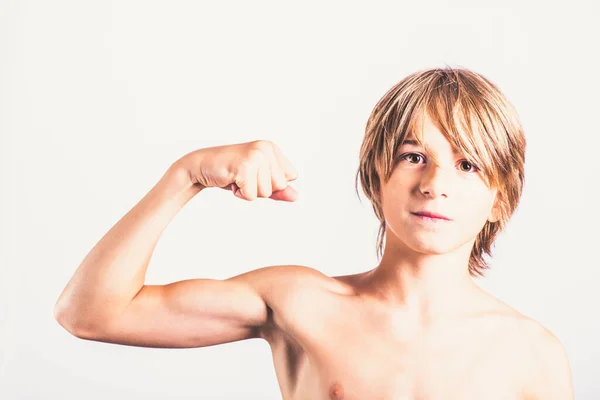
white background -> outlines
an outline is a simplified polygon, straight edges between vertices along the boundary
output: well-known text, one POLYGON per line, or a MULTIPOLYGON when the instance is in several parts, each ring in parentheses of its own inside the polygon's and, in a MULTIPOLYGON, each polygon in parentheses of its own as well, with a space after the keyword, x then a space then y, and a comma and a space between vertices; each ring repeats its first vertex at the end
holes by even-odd
POLYGON ((300 173, 294 185, 301 197, 295 204, 263 199, 247 203, 220 189, 207 190, 191 200, 164 231, 149 266, 146 284, 162 284, 195 277, 224 278, 270 264, 307 264, 329 275, 354 273, 374 268, 377 222, 366 197, 360 202, 353 188, 365 122, 377 100, 393 85, 413 71, 445 64, 470 68, 493 80, 517 107, 528 138, 525 187, 520 207, 494 248, 491 272, 477 282, 505 302, 542 323, 562 341, 571 362, 577 399, 600 399, 600 323, 598 319, 600 154, 597 1, 569 1, 563 9, 549 2, 482 1, 341 2, 59 1, 0 1, 1 250, 0 255, 0 399, 280 399, 267 342, 253 340, 197 349, 149 349, 85 341, 71 336, 53 318, 54 303, 79 264, 100 238, 147 193, 173 161, 196 148, 261 139, 275 141, 300 173))

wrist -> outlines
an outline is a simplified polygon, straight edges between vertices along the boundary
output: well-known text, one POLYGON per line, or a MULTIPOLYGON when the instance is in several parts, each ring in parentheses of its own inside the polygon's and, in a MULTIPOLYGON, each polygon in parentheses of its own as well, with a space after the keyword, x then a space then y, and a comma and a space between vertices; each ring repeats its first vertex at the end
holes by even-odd
POLYGON ((191 191, 198 192, 206 188, 201 185, 193 179, 189 169, 178 160, 170 166, 165 174, 164 178, 170 182, 170 184, 179 189, 179 191, 191 191))

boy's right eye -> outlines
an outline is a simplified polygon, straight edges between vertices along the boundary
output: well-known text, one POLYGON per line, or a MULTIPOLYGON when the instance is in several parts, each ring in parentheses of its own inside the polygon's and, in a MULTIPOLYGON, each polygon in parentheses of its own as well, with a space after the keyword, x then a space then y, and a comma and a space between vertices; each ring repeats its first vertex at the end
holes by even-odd
MULTIPOLYGON (((423 158, 421 157, 424 157, 420 154, 416 153, 406 153, 400 157, 400 160, 406 160, 410 158, 408 157, 414 156, 423 158)), ((417 163, 412 163, 411 161, 411 164, 419 164, 417 163)))

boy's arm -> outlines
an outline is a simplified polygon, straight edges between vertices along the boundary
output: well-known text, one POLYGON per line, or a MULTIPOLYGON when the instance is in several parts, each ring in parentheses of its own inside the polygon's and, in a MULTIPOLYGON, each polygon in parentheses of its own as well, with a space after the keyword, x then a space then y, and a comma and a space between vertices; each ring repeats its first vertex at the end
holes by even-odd
POLYGON ((77 337, 94 340, 152 347, 196 347, 255 337, 260 334, 258 328, 268 320, 268 307, 253 285, 257 277, 269 272, 269 267, 226 280, 196 279, 172 283, 167 285, 143 285, 148 264, 160 235, 172 219, 192 197, 201 191, 200 186, 190 183, 187 170, 173 164, 154 187, 122 218, 108 231, 83 260, 57 301, 54 311, 55 317, 62 326, 77 337))

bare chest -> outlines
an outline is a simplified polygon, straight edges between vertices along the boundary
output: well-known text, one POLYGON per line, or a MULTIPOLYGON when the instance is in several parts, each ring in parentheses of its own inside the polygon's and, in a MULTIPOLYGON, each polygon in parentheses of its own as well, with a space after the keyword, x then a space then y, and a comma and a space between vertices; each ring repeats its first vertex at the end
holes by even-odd
MULTIPOLYGON (((312 318, 304 321, 293 335, 281 332, 272 343, 273 359, 284 400, 322 399, 327 400, 357 400, 372 399, 376 400, 483 399, 522 399, 519 390, 521 384, 519 347, 511 344, 511 335, 501 330, 506 328, 499 323, 480 321, 454 325, 440 326, 437 330, 409 335, 397 330, 394 326, 361 318, 360 315, 342 314, 338 316, 329 315, 328 319, 312 318)), ((298 314, 296 322, 301 323, 304 319, 298 314)))
POLYGON ((379 342, 374 345, 351 339, 351 335, 336 342, 322 343, 329 345, 318 351, 306 352, 291 343, 284 344, 282 351, 273 354, 277 373, 285 399, 324 399, 339 400, 378 399, 382 400, 419 399, 519 399, 519 387, 515 372, 519 367, 515 358, 498 348, 490 347, 473 349, 465 345, 439 352, 415 346, 412 350, 396 343, 379 342))

